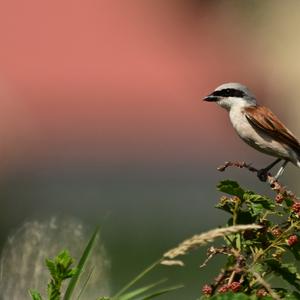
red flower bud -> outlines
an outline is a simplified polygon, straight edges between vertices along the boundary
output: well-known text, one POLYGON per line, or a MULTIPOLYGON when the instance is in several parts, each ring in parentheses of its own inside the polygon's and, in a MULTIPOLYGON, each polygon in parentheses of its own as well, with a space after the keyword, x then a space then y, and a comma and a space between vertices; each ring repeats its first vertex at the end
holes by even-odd
POLYGON ((229 286, 228 285, 225 285, 221 286, 218 290, 219 293, 225 293, 229 290, 229 286))
POLYGON ((280 193, 278 193, 275 198, 276 203, 281 204, 283 202, 284 198, 282 194, 280 193))
POLYGON ((263 288, 262 288, 258 290, 257 289, 256 296, 258 297, 260 297, 258 298, 264 297, 268 295, 267 291, 263 288))
POLYGON ((234 282, 232 282, 229 287, 233 292, 237 292, 239 291, 241 287, 241 283, 236 281, 234 282))
POLYGON ((205 295, 211 295, 212 293, 212 287, 210 285, 206 284, 205 284, 202 289, 202 293, 205 295))
POLYGON ((300 202, 295 202, 292 206, 292 211, 297 214, 299 215, 300 213, 300 202))
POLYGON ((289 246, 293 246, 298 242, 298 238, 297 235, 293 235, 289 237, 287 241, 287 243, 289 246))

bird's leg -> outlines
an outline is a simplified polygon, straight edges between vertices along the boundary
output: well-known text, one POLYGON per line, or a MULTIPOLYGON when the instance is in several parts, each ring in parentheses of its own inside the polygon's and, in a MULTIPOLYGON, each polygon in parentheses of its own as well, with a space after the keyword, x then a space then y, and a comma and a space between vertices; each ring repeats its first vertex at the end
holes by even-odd
MULTIPOLYGON (((266 167, 257 171, 257 175, 260 180, 264 182, 267 180, 268 172, 271 169, 278 163, 281 161, 281 158, 279 158, 277 159, 269 165, 266 167)), ((285 164, 284 165, 285 167, 285 164)), ((283 170, 282 171, 283 173, 283 170)))
POLYGON ((283 164, 280 168, 276 175, 275 174, 275 179, 277 179, 283 174, 286 164, 287 166, 288 161, 286 159, 283 164))

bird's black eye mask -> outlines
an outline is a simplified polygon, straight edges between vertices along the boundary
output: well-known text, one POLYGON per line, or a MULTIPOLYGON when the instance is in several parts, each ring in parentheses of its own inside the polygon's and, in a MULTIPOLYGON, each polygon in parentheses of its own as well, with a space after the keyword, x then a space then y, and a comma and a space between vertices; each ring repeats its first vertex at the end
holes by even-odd
POLYGON ((239 97, 241 98, 245 96, 245 93, 243 91, 231 88, 225 88, 227 89, 217 90, 219 91, 215 91, 209 96, 222 97, 239 97))

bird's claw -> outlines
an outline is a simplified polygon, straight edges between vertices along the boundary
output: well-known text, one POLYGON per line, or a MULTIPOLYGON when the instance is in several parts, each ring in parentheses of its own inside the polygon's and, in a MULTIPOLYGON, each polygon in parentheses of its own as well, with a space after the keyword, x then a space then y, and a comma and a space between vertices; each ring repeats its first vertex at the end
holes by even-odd
POLYGON ((261 181, 266 182, 268 177, 268 170, 264 169, 261 169, 257 171, 257 176, 261 181))

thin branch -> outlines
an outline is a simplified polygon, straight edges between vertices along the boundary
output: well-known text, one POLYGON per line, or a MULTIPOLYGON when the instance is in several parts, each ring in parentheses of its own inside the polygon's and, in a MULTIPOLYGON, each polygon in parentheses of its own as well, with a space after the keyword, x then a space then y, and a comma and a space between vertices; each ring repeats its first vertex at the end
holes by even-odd
MULTIPOLYGON (((280 194, 291 199, 296 202, 300 200, 297 197, 294 193, 290 191, 283 185, 274 177, 269 173, 267 175, 267 180, 272 190, 273 190, 278 194, 280 194)), ((247 169, 251 172, 257 173, 260 170, 243 161, 242 162, 236 161, 234 162, 230 161, 224 163, 225 164, 220 166, 216 169, 221 172, 225 171, 228 167, 232 167, 243 168, 247 169)))

